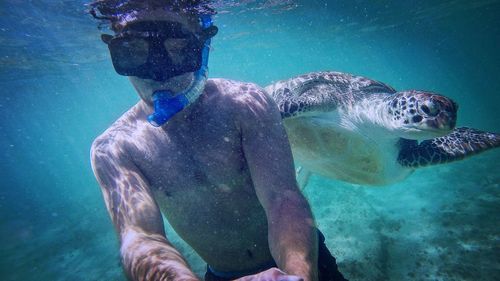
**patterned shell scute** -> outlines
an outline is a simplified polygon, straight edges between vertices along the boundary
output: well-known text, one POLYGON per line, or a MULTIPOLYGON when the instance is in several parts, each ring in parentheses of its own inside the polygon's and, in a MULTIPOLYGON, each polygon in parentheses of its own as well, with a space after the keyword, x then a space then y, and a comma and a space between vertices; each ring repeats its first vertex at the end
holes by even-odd
POLYGON ((337 72, 317 72, 299 76, 293 79, 284 81, 277 82, 274 87, 270 92, 277 104, 283 118, 298 116, 311 111, 320 112, 325 112, 335 110, 338 106, 347 105, 352 105, 367 95, 378 93, 390 94, 395 92, 394 89, 380 82, 358 76, 337 72))

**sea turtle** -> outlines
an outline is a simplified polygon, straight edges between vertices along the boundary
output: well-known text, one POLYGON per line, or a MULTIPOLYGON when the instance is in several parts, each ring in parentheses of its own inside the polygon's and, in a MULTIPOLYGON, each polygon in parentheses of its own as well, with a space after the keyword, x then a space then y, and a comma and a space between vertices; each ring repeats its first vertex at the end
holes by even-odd
POLYGON ((292 148, 294 157, 300 168, 299 183, 305 184, 311 172, 324 176, 364 185, 385 185, 403 180, 413 172, 416 168, 458 160, 500 145, 500 135, 469 128, 455 128, 458 105, 449 98, 429 92, 413 90, 398 92, 388 85, 364 77, 336 72, 315 72, 275 83, 266 87, 266 91, 272 96, 280 109, 292 148))

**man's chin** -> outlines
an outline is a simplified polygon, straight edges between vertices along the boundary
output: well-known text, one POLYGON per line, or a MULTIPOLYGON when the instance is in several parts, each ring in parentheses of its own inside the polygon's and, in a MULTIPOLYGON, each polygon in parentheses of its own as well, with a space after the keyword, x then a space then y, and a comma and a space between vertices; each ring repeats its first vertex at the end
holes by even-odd
POLYGON ((152 97, 153 93, 160 91, 166 91, 174 93, 182 92, 187 89, 191 86, 194 80, 194 72, 183 74, 170 78, 165 81, 156 81, 152 79, 144 79, 137 77, 131 76, 129 78, 132 83, 143 99, 148 99, 148 97, 152 97))

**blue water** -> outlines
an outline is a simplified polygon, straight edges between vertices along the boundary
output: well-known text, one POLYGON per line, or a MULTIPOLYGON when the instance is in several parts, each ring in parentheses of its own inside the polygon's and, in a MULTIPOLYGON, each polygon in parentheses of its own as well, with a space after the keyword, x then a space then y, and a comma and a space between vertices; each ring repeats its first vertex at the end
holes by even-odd
MULTIPOLYGON (((120 267, 117 240, 89 163, 89 150, 92 140, 139 99, 127 79, 114 73, 105 45, 100 42, 96 24, 85 12, 85 1, 3 0, 0 4, 0 150, 2 158, 0 162, 0 280, 125 280, 120 267)), ((429 90, 451 97, 460 105, 458 125, 500 132, 500 78, 500 1, 301 1, 248 1, 246 6, 221 8, 215 20, 221 31, 214 39, 210 62, 210 76, 254 82, 264 86, 272 82, 312 71, 333 70, 361 75, 382 81, 398 89, 420 89, 429 90)), ((352 280, 497 280, 500 275, 500 175, 499 171, 500 151, 495 150, 458 162, 419 170, 403 182, 381 188, 365 187, 314 176, 305 191, 320 227, 327 238, 327 244, 338 259, 341 270, 352 280)), ((198 274, 203 274, 204 264, 169 228, 168 232, 198 274)))

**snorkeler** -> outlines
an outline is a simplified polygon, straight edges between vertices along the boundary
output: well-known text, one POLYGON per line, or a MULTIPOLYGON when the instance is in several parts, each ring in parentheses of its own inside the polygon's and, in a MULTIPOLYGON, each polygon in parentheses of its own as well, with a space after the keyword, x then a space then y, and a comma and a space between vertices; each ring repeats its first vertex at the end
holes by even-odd
POLYGON ((90 4, 93 17, 108 20, 115 34, 100 36, 109 48, 114 68, 118 74, 128 76, 141 99, 94 141, 91 151, 92 168, 102 189, 105 202, 119 237, 121 258, 127 276, 133 280, 198 280, 186 261, 166 237, 161 214, 163 213, 175 230, 208 264, 204 280, 345 280, 339 272, 334 258, 325 246, 322 234, 317 230, 309 205, 297 186, 290 148, 277 106, 262 88, 252 84, 220 79, 207 79, 207 65, 210 40, 218 31, 212 23, 210 9, 189 9, 199 1, 173 1, 166 7, 165 1, 129 1, 101 0, 90 4))

